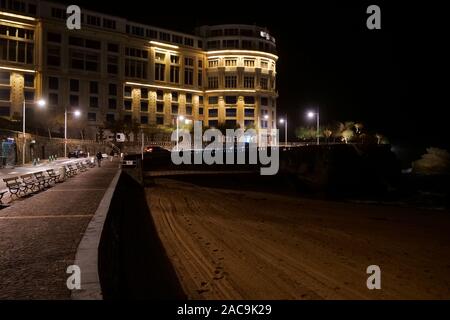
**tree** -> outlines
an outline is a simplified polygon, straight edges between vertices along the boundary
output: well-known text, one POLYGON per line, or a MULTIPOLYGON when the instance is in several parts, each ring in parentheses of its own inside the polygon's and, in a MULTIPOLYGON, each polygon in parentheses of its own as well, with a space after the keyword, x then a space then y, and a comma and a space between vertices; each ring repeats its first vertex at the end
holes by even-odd
POLYGON ((315 129, 311 127, 297 127, 295 130, 295 134, 298 139, 303 141, 315 139, 317 134, 315 129))
POLYGON ((353 130, 349 129, 346 129, 341 133, 342 137, 342 141, 343 141, 347 144, 352 138, 354 134, 353 130))
POLYGON ((328 128, 324 130, 323 133, 326 139, 327 144, 329 142, 329 138, 330 138, 333 132, 329 129, 328 128))

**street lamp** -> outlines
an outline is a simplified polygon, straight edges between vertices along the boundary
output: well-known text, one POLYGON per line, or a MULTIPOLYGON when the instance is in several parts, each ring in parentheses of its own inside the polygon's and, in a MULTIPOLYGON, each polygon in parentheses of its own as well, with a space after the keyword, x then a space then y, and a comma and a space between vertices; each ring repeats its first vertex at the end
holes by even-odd
POLYGON ((282 118, 279 120, 280 124, 284 124, 285 130, 285 149, 287 146, 288 137, 287 133, 287 129, 288 123, 287 116, 286 114, 285 118, 282 118))
POLYGON ((311 111, 307 113, 308 118, 312 119, 312 118, 316 117, 317 123, 317 145, 321 144, 320 143, 320 118, 319 109, 317 109, 317 112, 313 112, 311 111))
MULTIPOLYGON (((26 101, 24 97, 23 104, 23 142, 22 163, 24 166, 25 162, 25 158, 26 144, 26 101)), ((40 108, 41 108, 45 107, 46 103, 46 101, 42 99, 39 100, 35 102, 40 108)))
POLYGON ((67 116, 68 114, 72 114, 76 117, 77 117, 81 116, 81 112, 78 110, 77 110, 70 112, 67 111, 67 108, 65 108, 64 116, 65 120, 64 140, 64 157, 67 158, 67 116))

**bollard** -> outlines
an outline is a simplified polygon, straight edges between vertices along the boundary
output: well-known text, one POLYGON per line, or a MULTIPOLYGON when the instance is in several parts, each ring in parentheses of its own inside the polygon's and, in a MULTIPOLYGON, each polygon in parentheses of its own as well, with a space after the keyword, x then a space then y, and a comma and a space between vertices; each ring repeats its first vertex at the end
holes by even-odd
POLYGON ((33 162, 33 166, 36 166, 36 159, 34 157, 33 162))

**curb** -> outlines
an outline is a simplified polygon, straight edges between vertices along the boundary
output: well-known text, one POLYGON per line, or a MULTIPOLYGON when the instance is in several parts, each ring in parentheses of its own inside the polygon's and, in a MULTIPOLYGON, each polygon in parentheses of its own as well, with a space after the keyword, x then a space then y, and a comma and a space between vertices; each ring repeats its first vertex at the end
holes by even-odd
POLYGON ((108 213, 112 198, 122 171, 123 170, 119 169, 107 189, 94 215, 86 229, 82 239, 79 244, 76 254, 74 264, 80 267, 81 273, 81 290, 72 290, 71 297, 72 300, 102 300, 103 298, 98 271, 98 250, 104 224, 108 213))

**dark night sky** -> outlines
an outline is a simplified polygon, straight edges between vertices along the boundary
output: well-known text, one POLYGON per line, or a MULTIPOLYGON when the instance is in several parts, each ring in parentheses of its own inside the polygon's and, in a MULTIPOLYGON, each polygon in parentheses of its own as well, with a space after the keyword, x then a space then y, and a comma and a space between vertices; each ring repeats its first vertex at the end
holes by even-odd
POLYGON ((377 1, 369 2, 361 1, 356 5, 333 2, 308 1, 295 4, 287 1, 245 3, 228 1, 218 1, 170 2, 175 10, 167 11, 167 1, 97 1, 73 0, 71 4, 78 4, 82 7, 116 15, 140 22, 181 31, 190 32, 197 26, 204 24, 237 23, 256 24, 268 27, 276 38, 279 58, 278 69, 278 115, 288 113, 291 136, 295 126, 308 124, 303 114, 308 108, 319 105, 323 122, 354 120, 363 122, 369 130, 382 132, 388 136, 393 143, 407 142, 424 146, 435 145, 444 145, 448 147, 446 128, 448 121, 445 117, 443 94, 446 84, 437 75, 445 72, 440 60, 447 55, 443 52, 449 36, 444 37, 443 25, 446 20, 437 16, 445 10, 436 5, 418 6, 408 2, 396 5, 377 1), (371 4, 380 5, 382 14, 382 30, 368 30, 366 26, 366 7, 371 4))

